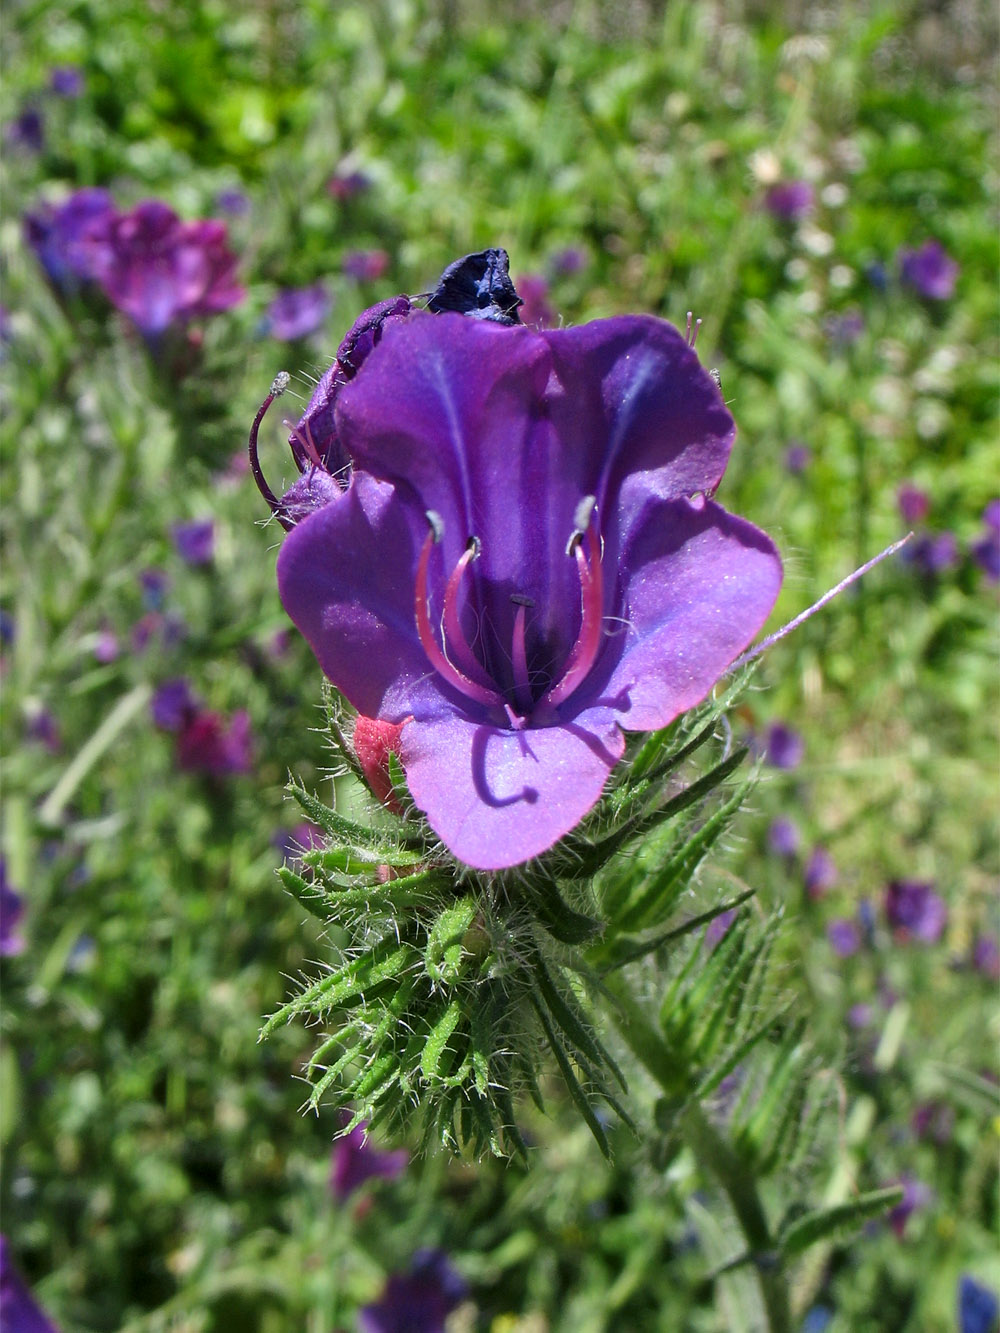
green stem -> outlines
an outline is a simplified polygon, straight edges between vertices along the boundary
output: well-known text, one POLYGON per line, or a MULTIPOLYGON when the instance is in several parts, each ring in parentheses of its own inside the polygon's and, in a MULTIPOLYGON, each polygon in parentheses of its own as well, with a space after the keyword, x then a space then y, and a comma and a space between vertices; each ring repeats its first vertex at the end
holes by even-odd
POLYGON ((697 1102, 691 1101, 680 1117, 682 1136, 701 1166, 714 1175, 728 1197, 752 1256, 770 1333, 791 1333, 791 1314, 787 1285, 780 1256, 772 1239, 764 1210, 753 1177, 723 1137, 710 1122, 697 1102))

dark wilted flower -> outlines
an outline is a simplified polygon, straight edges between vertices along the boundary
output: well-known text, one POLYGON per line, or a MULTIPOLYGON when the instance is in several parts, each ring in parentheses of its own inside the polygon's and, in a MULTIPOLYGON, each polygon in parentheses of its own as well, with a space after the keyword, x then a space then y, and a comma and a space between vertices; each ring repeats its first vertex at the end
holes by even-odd
POLYGON ((215 220, 183 222, 168 206, 157 200, 147 200, 127 213, 113 216, 95 248, 93 271, 113 305, 127 315, 147 338, 156 338, 169 327, 224 311, 242 300, 245 292, 235 278, 236 256, 229 250, 226 224, 215 220))
POLYGON ((1000 1326, 1000 1301, 995 1291, 981 1283, 969 1274, 965 1274, 960 1277, 958 1293, 958 1333, 997 1333, 1000 1326))
POLYGON ((50 90, 58 96, 69 98, 75 98, 82 94, 84 87, 83 73, 78 66, 55 66, 50 70, 49 79, 50 90))
POLYGON ((249 773, 252 769, 252 738, 249 714, 244 710, 236 711, 228 721, 220 713, 209 710, 198 710, 183 726, 177 737, 177 762, 181 770, 219 777, 249 773))
POLYGON ((823 846, 817 846, 812 849, 803 871, 803 880, 807 895, 814 900, 821 897, 836 885, 838 877, 837 867, 830 853, 823 846))
POLYGON ((798 767, 804 755, 804 742, 800 734, 782 722, 775 722, 768 727, 765 739, 764 757, 766 762, 773 767, 783 770, 792 770, 798 767))
POLYGON ((465 313, 411 314, 378 324, 380 339, 352 379, 336 383, 330 434, 311 427, 312 473, 321 475, 331 454, 354 466, 347 490, 330 485, 328 502, 293 515, 286 501, 268 500, 290 532, 279 558, 279 586, 285 608, 305 635, 330 679, 363 715, 401 726, 400 755, 411 794, 436 832, 460 859, 483 870, 512 866, 544 851, 590 811, 625 747, 623 731, 659 729, 700 700, 756 633, 774 603, 781 581, 780 560, 767 536, 710 501, 722 478, 736 431, 717 387, 681 333, 653 317, 621 317, 563 330, 537 332, 517 326, 516 313, 499 309, 482 255, 475 270, 451 265, 450 307, 465 313))
POLYGON ((171 529, 171 535, 176 551, 187 564, 194 566, 211 563, 214 552, 214 524, 212 519, 203 519, 174 524, 171 529))
POLYGON ((949 256, 938 240, 930 240, 918 249, 901 248, 897 256, 902 283, 927 300, 945 300, 952 298, 959 270, 959 264, 949 256))
POLYGON ((114 202, 106 190, 89 188, 75 191, 60 205, 44 204, 25 215, 24 226, 25 237, 52 283, 61 289, 73 288, 94 276, 95 247, 116 214, 114 202))
POLYGON ((383 249, 352 251, 345 255, 342 264, 342 270, 345 275, 359 282, 373 282, 383 277, 388 270, 390 262, 389 255, 383 249))
POLYGON ((267 331, 277 340, 288 341, 308 337, 323 325, 331 309, 331 298, 322 281, 309 286, 282 290, 269 305, 265 316, 267 331))
POLYGON ((901 518, 905 525, 910 526, 921 523, 925 520, 929 512, 930 504, 930 498, 927 492, 909 482, 904 482, 898 488, 896 494, 897 507, 901 518))
POLYGON ((41 1310, 14 1264, 9 1251, 9 1242, 5 1236, 0 1235, 0 1322, 4 1333, 58 1333, 56 1327, 41 1310))
POLYGON ((947 920, 947 910, 944 900, 935 892, 932 883, 908 880, 896 880, 887 885, 884 907, 887 922, 902 941, 915 940, 930 944, 936 943, 942 936, 947 920))
POLYGON ((539 275, 524 275, 518 279, 518 288, 522 301, 519 314, 522 323, 530 327, 540 329, 554 327, 558 322, 558 317, 549 300, 549 285, 546 279, 539 275))
POLYGON ((367 1125, 362 1123, 334 1142, 331 1158, 330 1188, 336 1199, 343 1201, 368 1180, 374 1178, 395 1180, 405 1171, 410 1156, 405 1149, 386 1151, 378 1149, 367 1140, 367 1125))
POLYGON ((790 818, 782 816, 772 821, 768 831, 768 847, 776 855, 788 858, 794 857, 798 852, 801 842, 801 834, 796 824, 790 818))
POLYGON ((6 858, 0 855, 0 956, 14 956, 24 952, 25 941, 19 929, 24 913, 24 902, 22 897, 9 883, 6 866, 6 858))
POLYGON ((898 1238, 903 1239, 909 1219, 914 1212, 927 1206, 932 1197, 930 1189, 923 1183, 910 1176, 904 1176, 895 1183, 903 1186, 903 1196, 899 1203, 890 1210, 887 1220, 898 1238))
POLYGON ((767 191, 764 200, 764 207, 774 216, 784 221, 795 222, 800 221, 812 211, 815 197, 812 185, 801 179, 777 183, 767 191))
POLYGON ((444 1333, 446 1318, 465 1298, 467 1285, 454 1269, 445 1254, 437 1250, 425 1249, 414 1255, 408 1274, 398 1274, 389 1276, 380 1301, 360 1309, 358 1319, 360 1333, 444 1333))
POLYGON ((838 957, 843 958, 849 957, 857 953, 861 946, 861 934, 857 924, 852 918, 837 918, 829 923, 827 927, 827 937, 831 947, 838 957))
POLYGON ((805 471, 812 461, 812 454, 807 446, 798 442, 789 445, 785 454, 785 468, 791 475, 800 475, 805 471))

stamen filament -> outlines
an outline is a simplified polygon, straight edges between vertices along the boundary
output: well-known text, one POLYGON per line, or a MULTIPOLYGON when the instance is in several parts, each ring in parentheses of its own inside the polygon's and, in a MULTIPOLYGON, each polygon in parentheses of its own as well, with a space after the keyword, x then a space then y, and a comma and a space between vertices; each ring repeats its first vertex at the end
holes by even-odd
POLYGON ((515 700, 522 711, 526 712, 531 709, 532 701, 526 651, 525 630, 526 611, 528 604, 527 599, 518 599, 513 630, 512 647, 512 660, 515 700))
POLYGON ((570 651, 562 677, 546 694, 540 702, 540 706, 557 706, 566 700, 580 685, 594 664, 601 646, 603 611, 603 583, 600 544, 596 524, 591 522, 586 531, 573 545, 572 553, 576 559, 581 587, 581 624, 577 639, 570 651), (583 551, 584 539, 587 543, 588 555, 583 551))
POLYGON ((433 525, 423 544, 418 564, 415 586, 415 615, 417 632, 422 646, 431 665, 444 680, 455 689, 475 702, 488 706, 503 706, 504 701, 498 692, 472 680, 449 661, 435 639, 430 621, 428 609, 428 575, 430 555, 438 537, 433 525))
POLYGON ((258 435, 260 426, 273 400, 284 393, 290 381, 288 372, 280 372, 273 381, 268 395, 261 406, 253 422, 250 432, 248 444, 249 458, 252 474, 262 496, 279 522, 286 530, 290 530, 294 525, 288 517, 284 507, 271 490, 263 475, 258 456, 258 435))
POLYGON ((464 573, 468 566, 479 554, 480 548, 477 538, 472 538, 450 576, 445 590, 442 623, 444 649, 454 657, 457 665, 462 672, 488 689, 489 679, 484 669, 475 657, 461 627, 458 603, 458 591, 464 573))

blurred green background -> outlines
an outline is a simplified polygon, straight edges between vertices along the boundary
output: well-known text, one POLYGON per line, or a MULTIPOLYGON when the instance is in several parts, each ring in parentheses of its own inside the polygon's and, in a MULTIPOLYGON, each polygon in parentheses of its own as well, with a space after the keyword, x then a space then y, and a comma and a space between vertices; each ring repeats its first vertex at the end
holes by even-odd
MULTIPOLYGON (((684 1154, 663 1170, 654 1134, 617 1133, 610 1167, 571 1115, 524 1113, 535 1144, 532 1168, 427 1159, 345 1201, 329 1192, 331 1119, 302 1117, 295 1074, 310 1037, 293 1027, 258 1048, 258 1025, 317 954, 317 932, 273 875, 297 818, 282 791, 289 771, 328 794, 318 667, 284 619, 273 582, 277 539, 240 457, 250 420, 280 368, 303 403, 358 311, 385 295, 426 292, 451 258, 495 243, 509 250, 515 282, 567 323, 630 310, 703 321, 697 348, 720 379, 741 434, 719 499, 775 536, 787 566, 775 627, 907 529, 899 487, 922 494, 915 541, 768 655, 732 726, 761 738, 779 721, 803 741, 794 765, 768 765, 730 845, 704 876, 708 894, 746 884, 787 907, 783 981, 822 1047, 840 1111, 809 1165, 831 1188, 911 1181, 917 1204, 899 1227, 876 1223, 802 1273, 797 1297, 809 1330, 953 1330, 961 1274, 997 1288, 997 814, 996 535, 982 515, 997 493, 996 12, 972 3, 710 4, 204 3, 20 3, 9 6, 3 33, 3 568, 4 853, 7 879, 25 906, 2 983, 3 1228, 40 1301, 62 1329, 189 1333, 346 1329, 420 1244, 441 1246, 470 1285, 454 1327, 505 1333, 738 1329, 742 1313, 702 1281, 733 1241, 721 1211, 684 1154), (83 186, 106 186, 121 209, 155 196, 186 218, 224 217, 247 297, 199 326, 183 362, 155 355, 96 291, 55 292, 23 235, 23 213, 83 186), (179 771, 175 737, 153 724, 151 693, 179 677, 224 718, 247 709, 253 736, 250 771, 214 777, 179 771), (893 879, 928 883, 948 908, 941 938, 927 943, 892 928, 884 893, 893 879), (280 343, 265 315, 277 291, 324 281, 333 310, 309 338, 280 343), (933 297, 905 279, 900 252, 933 241, 959 266, 950 295, 933 297), (213 520, 212 558, 191 565, 171 534, 177 522, 213 520), (811 202, 789 213, 770 190, 806 181, 811 202), (775 851, 776 818, 794 821, 797 850, 775 851), (80 73, 73 95, 53 88, 53 68, 80 73)), ((273 423, 261 448, 274 484, 293 470, 273 423)))

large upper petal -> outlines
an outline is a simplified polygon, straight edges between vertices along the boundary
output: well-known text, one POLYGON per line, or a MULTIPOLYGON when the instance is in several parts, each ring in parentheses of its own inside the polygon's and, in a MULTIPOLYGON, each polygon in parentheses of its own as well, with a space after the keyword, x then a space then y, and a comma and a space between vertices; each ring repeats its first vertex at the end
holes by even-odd
POLYGON ((325 673, 362 714, 397 722, 412 714, 422 716, 447 709, 449 701, 419 642, 414 617, 414 574, 417 550, 427 528, 391 484, 357 473, 349 489, 301 522, 286 536, 277 562, 278 588, 286 611, 308 641, 325 673))
POLYGON ((582 458, 575 438, 555 432, 546 412, 545 394, 550 375, 550 355, 546 343, 531 330, 499 326, 455 314, 415 315, 387 329, 359 375, 339 395, 336 414, 338 435, 356 465, 411 491, 422 509, 436 511, 443 520, 442 552, 445 569, 453 567, 470 537, 479 538, 482 552, 470 570, 469 585, 476 590, 476 611, 501 652, 509 653, 514 616, 510 596, 528 597, 534 602, 533 631, 557 655, 569 651, 579 623, 579 589, 574 562, 565 556, 583 486, 582 458))
POLYGON ((411 794, 435 831, 459 859, 478 869, 498 869, 518 864, 546 850, 581 820, 599 798, 610 769, 623 757, 624 738, 609 708, 597 707, 578 714, 568 725, 514 732, 455 715, 405 724, 401 736, 401 756, 411 794))
POLYGON ((663 501, 651 496, 634 523, 622 549, 606 548, 605 562, 618 567, 617 615, 620 619, 607 624, 609 637, 589 681, 579 691, 581 707, 596 697, 619 709, 618 722, 628 730, 651 730, 664 726, 701 700, 740 653, 749 645, 770 613, 782 584, 782 564, 773 543, 762 531, 711 502, 663 501))

